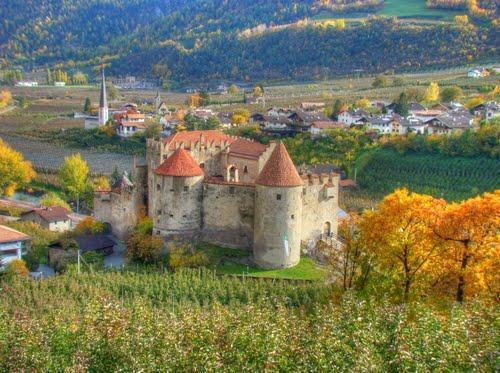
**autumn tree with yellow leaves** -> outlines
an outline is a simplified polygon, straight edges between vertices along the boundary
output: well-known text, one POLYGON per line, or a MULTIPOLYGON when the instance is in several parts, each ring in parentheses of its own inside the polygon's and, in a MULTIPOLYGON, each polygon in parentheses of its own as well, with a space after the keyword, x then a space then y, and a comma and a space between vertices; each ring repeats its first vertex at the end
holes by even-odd
POLYGON ((414 287, 423 281, 424 271, 439 253, 441 242, 434 233, 433 228, 439 215, 439 210, 445 207, 445 200, 437 200, 431 196, 416 194, 404 189, 399 189, 384 198, 375 211, 366 211, 360 223, 360 229, 368 250, 375 257, 378 270, 385 272, 395 279, 397 288, 402 293, 404 301, 408 299, 414 287))
POLYGON ((22 154, 14 150, 0 139, 0 195, 11 196, 17 188, 22 187, 31 181, 36 175, 36 174, 32 167, 31 163, 23 158, 22 154))
POLYGON ((442 212, 434 233, 445 242, 446 246, 436 266, 445 272, 444 276, 449 282, 455 293, 455 299, 461 303, 467 295, 472 296, 484 292, 488 292, 496 298, 500 295, 500 254, 499 250, 500 216, 500 190, 493 193, 489 193, 458 203, 452 203, 442 212))

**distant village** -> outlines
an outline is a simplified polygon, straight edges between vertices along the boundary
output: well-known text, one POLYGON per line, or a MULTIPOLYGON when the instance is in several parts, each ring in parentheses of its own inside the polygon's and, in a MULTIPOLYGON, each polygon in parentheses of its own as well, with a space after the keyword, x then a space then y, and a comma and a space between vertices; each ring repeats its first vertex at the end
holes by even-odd
MULTIPOLYGON (((363 108, 344 106, 335 116, 335 120, 325 114, 326 102, 302 102, 299 107, 270 107, 263 111, 250 113, 247 124, 259 126, 261 133, 276 137, 292 136, 301 133, 309 133, 313 136, 318 136, 328 130, 354 128, 364 128, 376 135, 385 135, 389 134, 402 135, 410 133, 423 134, 449 134, 473 128, 474 123, 484 119, 489 120, 499 116, 500 105, 494 101, 479 104, 470 110, 458 102, 440 103, 428 107, 416 102, 408 102, 407 107, 408 116, 397 114, 396 103, 382 100, 372 100, 363 108)), ((116 109, 108 109, 105 84, 101 84, 99 116, 86 116, 85 129, 91 129, 105 125, 111 117, 118 137, 127 138, 143 132, 147 129, 147 120, 157 120, 161 127, 161 137, 168 137, 173 133, 185 130, 185 119, 188 114, 202 122, 207 122, 214 118, 219 128, 230 128, 239 124, 235 121, 233 112, 215 111, 211 108, 206 107, 192 106, 188 109, 172 109, 162 99, 158 90, 154 102, 150 103, 155 112, 141 113, 136 103, 127 103, 116 109)), ((261 102, 258 98, 252 97, 253 101, 261 102)))

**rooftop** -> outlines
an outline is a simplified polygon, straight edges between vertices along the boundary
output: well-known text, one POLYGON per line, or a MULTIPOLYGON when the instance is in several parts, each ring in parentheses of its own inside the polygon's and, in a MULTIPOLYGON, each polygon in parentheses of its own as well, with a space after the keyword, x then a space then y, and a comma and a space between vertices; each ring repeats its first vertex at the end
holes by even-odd
POLYGON ((294 187, 303 185, 302 180, 297 171, 285 147, 282 143, 279 143, 266 163, 255 183, 259 185, 278 187, 294 187))
POLYGON ((182 148, 179 148, 165 161, 154 171, 156 174, 164 176, 187 177, 199 176, 203 176, 204 172, 196 162, 187 151, 182 148))
POLYGON ((15 230, 6 226, 0 225, 0 243, 7 243, 21 241, 26 241, 31 239, 30 237, 25 234, 15 230))
POLYGON ((47 222, 55 222, 69 219, 68 215, 69 211, 65 208, 61 206, 54 206, 52 207, 48 207, 36 208, 32 210, 26 212, 21 215, 24 215, 34 213, 47 222))
POLYGON ((240 138, 233 142, 230 146, 229 150, 229 154, 246 157, 254 158, 258 158, 267 150, 267 146, 262 144, 258 142, 252 141, 246 139, 240 138))

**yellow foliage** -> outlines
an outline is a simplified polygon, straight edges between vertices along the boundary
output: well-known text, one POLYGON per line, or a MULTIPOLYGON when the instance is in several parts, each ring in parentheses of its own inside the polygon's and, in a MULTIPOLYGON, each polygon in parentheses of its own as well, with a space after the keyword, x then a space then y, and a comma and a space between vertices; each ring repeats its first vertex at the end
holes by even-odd
POLYGON ((440 95, 440 91, 439 86, 437 82, 431 82, 425 93, 425 101, 432 102, 432 101, 436 101, 438 100, 440 95))
POLYGON ((0 195, 4 195, 11 196, 17 188, 24 186, 32 180, 36 175, 35 171, 34 171, 30 162, 24 160, 22 154, 14 150, 0 139, 0 195))
POLYGON ((368 108, 370 105, 370 101, 368 99, 364 98, 357 101, 356 102, 356 106, 359 108, 368 108))
POLYGON ((76 227, 74 231, 76 235, 87 235, 99 233, 103 232, 105 228, 103 223, 96 220, 89 216, 81 220, 76 227))
POLYGON ((478 105, 482 105, 480 104, 484 103, 484 98, 480 96, 472 98, 471 99, 467 101, 467 102, 465 105, 467 109, 471 109, 478 105))
POLYGON ((94 178, 92 182, 93 189, 94 191, 99 190, 108 190, 110 189, 110 185, 109 180, 107 177, 101 176, 100 177, 94 178))
POLYGON ((2 90, 1 92, 0 90, 0 108, 6 107, 7 106, 11 103, 12 99, 12 95, 10 91, 6 90, 2 90))
POLYGON ((59 171, 59 178, 60 182, 64 188, 66 190, 74 197, 78 197, 82 193, 83 193, 87 186, 87 180, 89 169, 86 162, 82 159, 80 154, 78 153, 71 156, 65 158, 64 163, 59 171))
POLYGON ((467 15, 458 15, 454 17, 455 24, 456 23, 460 25, 465 25, 469 24, 469 19, 467 15))
POLYGON ((6 269, 5 272, 7 276, 12 277, 27 277, 29 273, 29 271, 24 261, 20 259, 14 259, 8 264, 6 269))
POLYGON ((40 202, 41 206, 48 207, 61 206, 67 209, 68 210, 70 210, 70 207, 67 202, 60 198, 60 197, 53 193, 48 193, 41 198, 40 202))

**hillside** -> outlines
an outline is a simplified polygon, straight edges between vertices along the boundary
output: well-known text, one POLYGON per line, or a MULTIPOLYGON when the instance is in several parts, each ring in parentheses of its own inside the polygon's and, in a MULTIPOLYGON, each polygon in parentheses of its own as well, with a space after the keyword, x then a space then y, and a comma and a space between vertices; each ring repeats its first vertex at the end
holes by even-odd
MULTIPOLYGON (((328 19, 350 17, 357 14, 384 14, 407 17, 420 16, 415 0, 406 10, 389 1, 384 6, 380 0, 301 1, 291 0, 268 1, 234 0, 195 0, 187 2, 180 0, 112 0, 106 1, 58 0, 26 1, 21 12, 17 0, 5 0, 0 10, 0 67, 9 68, 15 67, 32 68, 60 64, 69 70, 82 69, 87 71, 104 61, 110 63, 114 75, 134 74, 151 76, 154 65, 162 66, 162 75, 176 81, 220 79, 310 79, 349 73, 358 68, 368 72, 462 63, 486 56, 496 56, 497 34, 485 22, 472 26, 459 26, 449 22, 429 23, 421 25, 405 22, 360 20, 362 22, 346 22, 346 27, 333 24, 303 24, 304 19, 328 19)), ((433 17, 445 19, 450 10, 432 10, 433 17)))
POLYGON ((358 182, 363 191, 373 196, 381 197, 391 192, 395 189, 405 187, 419 193, 428 194, 451 201, 460 201, 485 192, 493 192, 500 184, 500 166, 498 160, 484 156, 478 156, 471 158, 433 154, 410 153, 402 155, 393 150, 385 149, 378 150, 366 153, 358 160, 358 182))

